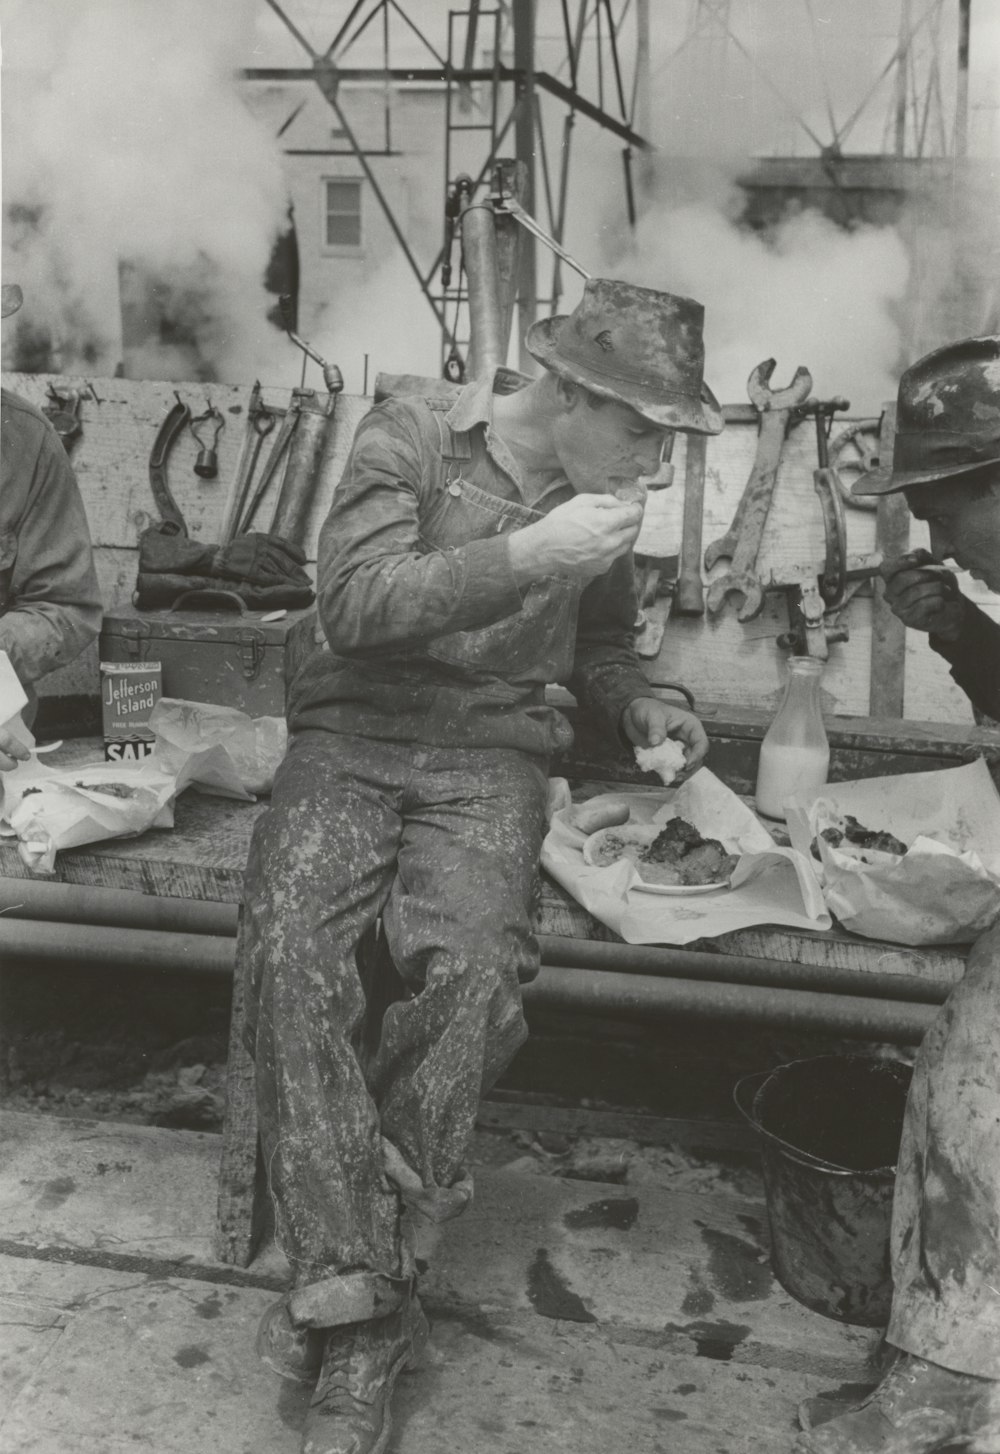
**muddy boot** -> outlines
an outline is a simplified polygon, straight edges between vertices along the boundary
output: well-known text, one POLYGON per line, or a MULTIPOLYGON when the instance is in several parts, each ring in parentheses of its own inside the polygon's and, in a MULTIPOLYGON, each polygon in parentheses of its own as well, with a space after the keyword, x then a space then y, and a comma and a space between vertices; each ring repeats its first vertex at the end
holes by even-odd
POLYGON ((1000 1454, 1000 1385, 995 1381, 952 1371, 904 1353, 866 1401, 853 1412, 837 1417, 803 1434, 795 1446, 795 1454, 933 1454, 954 1449, 1000 1454))
POLYGON ((261 1361, 272 1371, 284 1379, 310 1385, 315 1383, 321 1368, 326 1330, 295 1325, 291 1320, 286 1300, 282 1299, 268 1306, 261 1319, 256 1336, 256 1352, 261 1361))
POLYGON ((337 1327, 326 1332, 321 1370, 304 1425, 300 1454, 384 1454, 391 1434, 391 1399, 396 1378, 419 1352, 427 1337, 427 1324, 416 1296, 408 1297, 398 1309, 379 1319, 337 1327))

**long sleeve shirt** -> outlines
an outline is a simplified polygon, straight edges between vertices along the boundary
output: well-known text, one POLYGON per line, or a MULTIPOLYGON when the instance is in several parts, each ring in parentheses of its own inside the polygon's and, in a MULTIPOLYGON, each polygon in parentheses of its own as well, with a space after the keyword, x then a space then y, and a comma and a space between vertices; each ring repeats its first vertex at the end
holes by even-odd
POLYGON ((41 677, 74 659, 99 634, 102 610, 87 520, 76 478, 59 437, 41 412, 19 397, 5 390, 0 393, 0 648, 7 652, 20 680, 28 692, 41 677))
POLYGON ((965 692, 975 708, 1000 723, 1000 625, 973 603, 965 599, 961 632, 956 642, 946 641, 931 634, 928 641, 932 649, 949 662, 953 679, 965 692))
POLYGON ((626 704, 651 692, 632 648, 637 605, 631 556, 622 556, 606 574, 586 584, 553 577, 519 588, 511 568, 509 536, 573 495, 568 480, 557 481, 533 507, 525 503, 518 466, 492 424, 492 380, 467 385, 453 405, 415 398, 392 399, 374 408, 360 424, 319 541, 317 606, 325 642, 311 653, 291 686, 288 717, 293 731, 311 727, 440 745, 515 747, 545 755, 572 742, 569 723, 543 699, 546 683, 566 683, 583 706, 615 733, 626 704))

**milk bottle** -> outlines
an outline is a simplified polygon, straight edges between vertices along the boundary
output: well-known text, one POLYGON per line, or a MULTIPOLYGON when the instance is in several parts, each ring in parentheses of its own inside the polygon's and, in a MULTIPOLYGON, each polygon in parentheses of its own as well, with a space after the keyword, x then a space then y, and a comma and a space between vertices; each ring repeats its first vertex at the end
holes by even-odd
POLYGON ((829 745, 822 717, 819 690, 824 663, 813 657, 791 657, 788 661, 788 678, 782 702, 762 742, 759 760, 755 802, 760 815, 784 821, 784 801, 796 794, 806 796, 817 793, 827 780, 829 761, 829 745))

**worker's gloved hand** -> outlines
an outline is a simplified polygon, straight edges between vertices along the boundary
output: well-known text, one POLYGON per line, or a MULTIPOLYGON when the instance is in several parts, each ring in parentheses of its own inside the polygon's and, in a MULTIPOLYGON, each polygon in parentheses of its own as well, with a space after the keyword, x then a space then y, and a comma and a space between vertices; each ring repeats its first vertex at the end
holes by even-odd
POLYGON ((306 557, 297 547, 279 537, 250 531, 236 537, 227 545, 217 548, 212 560, 211 573, 222 578, 251 584, 258 588, 293 585, 311 590, 309 578, 304 568, 306 557))
POLYGON ((927 550, 917 549, 897 558, 882 562, 880 573, 885 583, 885 598, 894 614, 908 627, 930 633, 945 641, 955 641, 960 634, 965 610, 964 599, 959 589, 953 572, 934 560, 927 550))
POLYGON ((168 524, 161 522, 142 532, 139 539, 139 573, 192 575, 211 574, 212 561, 217 548, 214 544, 205 544, 178 533, 168 524))

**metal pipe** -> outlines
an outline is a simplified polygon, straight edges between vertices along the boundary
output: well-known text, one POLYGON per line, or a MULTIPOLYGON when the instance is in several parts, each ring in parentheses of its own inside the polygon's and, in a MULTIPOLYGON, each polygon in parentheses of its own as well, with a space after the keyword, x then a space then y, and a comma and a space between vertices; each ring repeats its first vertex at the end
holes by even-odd
POLYGON ((113 928, 130 928, 196 935, 235 936, 237 927, 238 905, 234 904, 165 897, 133 891, 27 879, 0 878, 0 925, 10 919, 27 919, 86 925, 102 925, 113 928))
MULTIPOLYGON (((760 986, 673 979, 546 965, 524 991, 525 1007, 563 1010, 651 1022, 668 1021, 674 1017, 719 1018, 898 1043, 918 1043, 936 1014, 935 1007, 858 996, 836 995, 769 986, 763 995, 760 986)), ((210 976, 233 976, 236 941, 218 936, 178 934, 87 925, 64 925, 0 917, 0 965, 60 962, 79 969, 106 968, 176 972, 210 976)))
POLYGON ((3 915, 0 919, 0 965, 7 967, 14 963, 61 962, 78 969, 112 968, 151 971, 191 973, 200 976, 233 976, 236 947, 235 939, 214 935, 174 933, 150 930, 11 919, 3 915))
POLYGON ((498 258, 493 211, 489 203, 471 203, 471 179, 464 177, 457 180, 464 203, 460 216, 463 257, 468 284, 468 299, 470 319, 470 374, 473 379, 488 376, 506 362, 507 341, 502 335, 502 311, 500 299, 498 258))
POLYGON ((542 968, 537 979, 523 988, 525 1006, 588 1013, 652 1023, 668 1021, 677 1015, 792 1027, 798 1030, 898 1043, 919 1043, 938 1011, 932 1006, 770 987, 763 994, 759 986, 655 978, 593 970, 547 966, 542 968))
POLYGON ((539 935, 542 964, 577 968, 583 971, 608 970, 639 976, 680 977, 718 982, 791 988, 933 1004, 943 1004, 954 986, 950 983, 909 975, 717 953, 672 948, 630 945, 611 941, 580 940, 568 937, 539 935))

